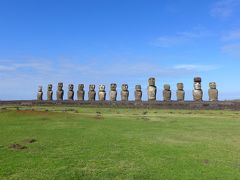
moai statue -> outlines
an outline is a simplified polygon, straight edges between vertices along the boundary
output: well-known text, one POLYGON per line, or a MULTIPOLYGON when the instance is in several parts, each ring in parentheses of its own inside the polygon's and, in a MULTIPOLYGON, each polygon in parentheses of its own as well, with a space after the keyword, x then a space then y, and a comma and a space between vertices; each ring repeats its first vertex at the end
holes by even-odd
POLYGON ((89 86, 88 99, 90 101, 95 101, 96 94, 95 90, 95 86, 96 85, 92 84, 90 85, 89 86))
POLYGON ((63 84, 61 81, 59 84, 58 82, 57 93, 57 100, 63 100, 64 92, 63 88, 63 84))
POLYGON ((201 78, 199 77, 195 77, 194 80, 194 84, 193 97, 194 101, 202 101, 203 93, 203 92, 201 88, 201 78))
POLYGON ((106 100, 106 96, 105 85, 99 85, 99 88, 98 97, 100 101, 105 101, 106 100))
POLYGON ((210 101, 218 101, 218 90, 216 88, 216 83, 214 82, 210 82, 209 85, 210 89, 208 90, 209 100, 210 101))
POLYGON ((41 100, 39 101, 43 100, 43 95, 42 86, 40 86, 38 87, 37 100, 41 100))
POLYGON ((135 88, 135 101, 141 101, 142 99, 142 94, 141 85, 136 85, 135 88))
POLYGON ((171 94, 170 85, 169 84, 165 84, 164 86, 163 95, 163 100, 166 101, 171 101, 171 94))
POLYGON ((177 90, 176 94, 177 98, 177 101, 184 101, 185 97, 185 94, 184 87, 183 83, 177 83, 177 90))
POLYGON ((77 96, 78 100, 83 101, 84 101, 85 92, 84 88, 84 84, 79 84, 78 87, 77 96))
POLYGON ((73 84, 69 84, 68 89, 68 100, 74 100, 74 85, 73 84))
POLYGON ((149 86, 148 87, 148 100, 151 101, 155 101, 156 99, 157 87, 155 85, 155 78, 152 77, 148 79, 149 86))
POLYGON ((117 90, 116 90, 117 88, 117 84, 113 83, 110 85, 110 90, 109 94, 110 98, 110 101, 116 101, 117 99, 117 90))
POLYGON ((122 101, 128 101, 129 93, 128 89, 128 85, 126 84, 122 84, 121 98, 122 101))
POLYGON ((53 99, 53 93, 52 88, 52 84, 48 84, 47 98, 47 100, 48 100, 52 101, 53 99))

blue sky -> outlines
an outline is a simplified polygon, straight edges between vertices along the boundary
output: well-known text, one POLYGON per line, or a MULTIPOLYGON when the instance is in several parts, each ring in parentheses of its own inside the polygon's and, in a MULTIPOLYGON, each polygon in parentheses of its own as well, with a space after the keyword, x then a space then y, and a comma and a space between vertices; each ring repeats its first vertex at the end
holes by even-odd
POLYGON ((133 99, 134 86, 138 83, 142 85, 145 100, 146 98, 147 79, 151 76, 156 77, 158 92, 157 99, 162 100, 162 90, 164 82, 170 84, 173 92, 173 99, 175 99, 176 82, 181 82, 185 83, 186 99, 192 100, 191 91, 193 87, 193 76, 202 76, 202 87, 204 91, 204 99, 207 100, 208 83, 216 80, 220 99, 240 99, 239 69, 240 65, 240 0, 203 0, 199 1, 187 0, 63 0, 0 0, 0 99, 4 100, 11 99, 35 99, 38 85, 42 85, 46 96, 47 83, 53 83, 55 93, 57 82, 63 81, 66 93, 68 83, 73 83, 77 91, 77 83, 84 83, 87 91, 90 83, 106 85, 108 92, 110 82, 117 82, 119 92, 122 83, 129 83, 130 99, 133 99))

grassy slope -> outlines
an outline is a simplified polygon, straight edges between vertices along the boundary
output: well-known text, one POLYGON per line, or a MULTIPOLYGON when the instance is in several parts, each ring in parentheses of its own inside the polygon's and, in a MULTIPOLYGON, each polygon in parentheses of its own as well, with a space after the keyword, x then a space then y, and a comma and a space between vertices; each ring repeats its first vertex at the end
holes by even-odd
POLYGON ((2 110, 0 113, 0 178, 27 179, 69 179, 73 178, 78 179, 111 179, 115 178, 124 179, 208 179, 212 178, 229 179, 240 178, 240 112, 234 111, 178 111, 172 110, 114 109, 74 108, 62 110, 61 108, 54 109, 48 108, 49 112, 44 112, 45 108, 37 107, 42 112, 36 111, 28 111, 2 110), (27 149, 19 150, 14 150, 7 148, 10 143, 18 143, 27 146, 27 149), (30 144, 25 143, 24 139, 35 138, 37 142, 30 144))

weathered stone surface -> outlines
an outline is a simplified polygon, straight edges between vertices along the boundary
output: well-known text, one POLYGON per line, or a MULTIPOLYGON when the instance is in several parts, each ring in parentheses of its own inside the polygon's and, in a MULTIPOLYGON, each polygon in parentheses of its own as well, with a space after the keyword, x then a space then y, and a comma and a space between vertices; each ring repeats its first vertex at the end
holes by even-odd
POLYGON ((135 88, 135 93, 134 91, 135 97, 135 101, 142 101, 142 94, 141 85, 136 85, 135 88))
POLYGON ((96 95, 95 89, 95 85, 94 84, 90 84, 92 85, 89 85, 88 99, 90 101, 95 101, 96 95))
POLYGON ((209 85, 210 89, 208 90, 209 100, 210 101, 218 101, 218 90, 216 88, 216 83, 214 82, 210 82, 209 85))
POLYGON ((57 91, 56 96, 57 94, 57 100, 63 100, 64 92, 63 87, 63 83, 61 82, 59 83, 58 84, 57 91))
POLYGON ((39 101, 43 100, 43 95, 42 86, 40 86, 38 87, 37 100, 41 100, 39 101))
POLYGON ((203 92, 201 88, 201 78, 199 77, 195 77, 194 80, 194 84, 193 97, 194 101, 202 101, 203 93, 203 92))
POLYGON ((106 96, 105 85, 99 85, 99 88, 98 97, 100 101, 105 101, 106 100, 106 96))
POLYGON ((184 101, 185 99, 185 93, 184 89, 183 91, 184 87, 183 83, 177 83, 177 90, 176 94, 177 98, 177 101, 184 101))
POLYGON ((52 84, 48 84, 47 98, 47 100, 53 100, 53 93, 52 88, 52 84))
POLYGON ((128 89, 128 85, 126 84, 122 84, 121 98, 122 101, 128 101, 129 93, 128 89))
POLYGON ((84 101, 85 94, 84 85, 85 84, 79 84, 78 87, 77 96, 78 100, 83 101, 84 101))
POLYGON ((110 86, 110 90, 109 94, 110 98, 110 101, 116 101, 117 99, 117 89, 116 91, 117 87, 117 84, 116 83, 112 83, 110 86))
POLYGON ((68 100, 74 100, 74 85, 73 84, 69 84, 68 89, 68 100))
POLYGON ((151 77, 150 79, 149 77, 148 84, 149 82, 148 91, 148 100, 151 101, 155 101, 156 99, 157 87, 156 89, 155 82, 155 78, 151 77))
POLYGON ((170 85, 169 84, 165 84, 164 86, 163 95, 163 100, 166 101, 171 101, 171 94, 170 85))

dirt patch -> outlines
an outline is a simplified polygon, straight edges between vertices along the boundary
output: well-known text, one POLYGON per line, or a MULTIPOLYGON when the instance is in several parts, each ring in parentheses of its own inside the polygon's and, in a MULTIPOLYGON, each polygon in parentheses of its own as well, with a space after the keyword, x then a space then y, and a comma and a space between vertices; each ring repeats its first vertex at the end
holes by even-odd
POLYGON ((203 164, 207 165, 209 162, 209 160, 205 159, 204 161, 203 159, 203 164))
POLYGON ((11 149, 18 150, 22 150, 28 148, 26 146, 19 144, 10 144, 8 147, 11 149))
POLYGON ((33 143, 37 141, 36 139, 28 139, 24 140, 24 143, 29 143, 29 144, 33 143))

